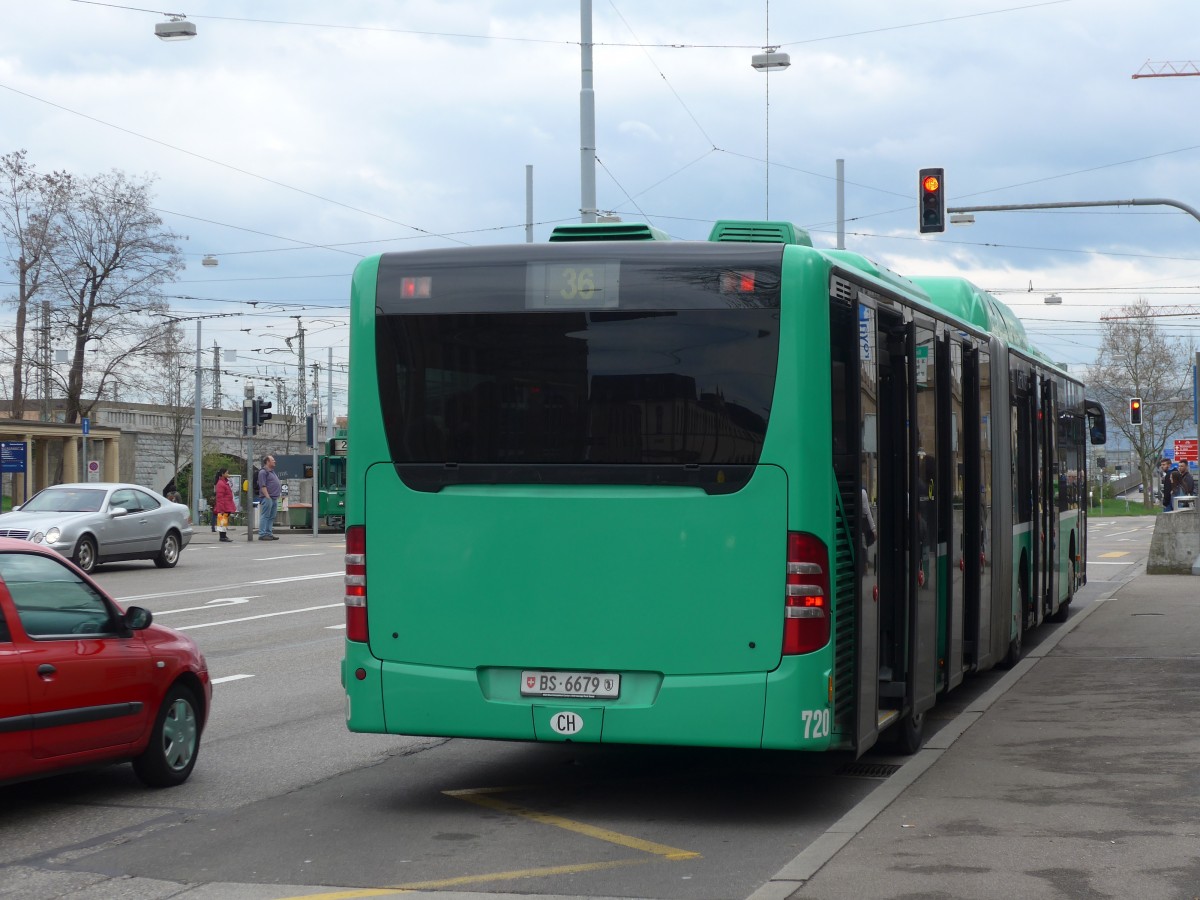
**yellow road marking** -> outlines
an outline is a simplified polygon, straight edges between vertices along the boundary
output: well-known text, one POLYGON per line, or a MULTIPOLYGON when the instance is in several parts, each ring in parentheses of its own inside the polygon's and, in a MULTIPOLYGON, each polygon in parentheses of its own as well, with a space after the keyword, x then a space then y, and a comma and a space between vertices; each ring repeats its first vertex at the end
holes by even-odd
POLYGON ((446 879, 410 883, 387 888, 357 889, 327 893, 299 895, 278 900, 354 900, 358 898, 401 895, 419 890, 433 890, 451 887, 505 880, 512 880, 553 875, 570 874, 644 864, 654 860, 642 856, 636 859, 574 864, 454 877, 446 879))
POLYGON ((593 838, 673 860, 679 860, 700 858, 701 854, 660 844, 557 816, 545 813, 507 802, 491 795, 505 789, 490 788, 447 791, 443 793, 484 807, 511 814, 585 835, 593 838))
MULTIPOLYGON (((502 800, 491 795, 521 789, 516 787, 497 787, 446 791, 442 794, 495 810, 561 828, 621 846, 651 854, 656 857, 674 860, 700 859, 701 853, 679 849, 538 811, 502 800)), ((356 900, 360 898, 400 895, 418 890, 433 890, 465 885, 604 870, 653 862, 652 858, 642 857, 634 859, 575 864, 472 875, 398 885, 387 888, 355 889, 317 894, 297 895, 279 900, 356 900)))
POLYGON ((1113 551, 1100 554, 1098 558, 1118 558, 1130 555, 1130 551, 1113 551))
POLYGON ((382 889, 357 889, 327 893, 299 895, 285 898, 278 898, 278 900, 352 900, 356 898, 384 896, 392 896, 402 893, 407 893, 409 891, 390 888, 382 889))
POLYGON ((416 890, 435 889, 500 880, 514 880, 551 875, 570 874, 644 864, 654 860, 642 857, 635 859, 567 865, 519 870, 471 876, 463 876, 441 880, 413 883, 397 886, 397 890, 416 890))

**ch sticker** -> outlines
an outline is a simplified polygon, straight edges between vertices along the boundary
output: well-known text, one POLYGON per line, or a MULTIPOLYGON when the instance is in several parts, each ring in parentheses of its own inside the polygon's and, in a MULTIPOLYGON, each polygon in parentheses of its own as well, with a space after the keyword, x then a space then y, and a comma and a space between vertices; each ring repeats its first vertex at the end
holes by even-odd
POLYGON ((582 716, 573 712, 561 712, 551 715, 550 724, 552 730, 558 734, 566 736, 572 736, 581 732, 584 726, 582 716))

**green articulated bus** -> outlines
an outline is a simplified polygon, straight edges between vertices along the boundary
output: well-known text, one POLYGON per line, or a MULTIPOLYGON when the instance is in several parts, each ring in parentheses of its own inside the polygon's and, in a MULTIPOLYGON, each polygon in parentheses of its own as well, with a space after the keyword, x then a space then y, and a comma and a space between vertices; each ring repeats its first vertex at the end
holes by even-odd
POLYGON ((649 226, 624 223, 559 227, 547 243, 389 253, 361 261, 352 281, 344 683, 351 731, 480 738, 864 752, 886 733, 908 752, 920 746, 925 713, 969 673, 1016 662, 1024 633, 1046 619, 1061 619, 1086 575, 1086 442, 1104 442, 1105 419, 1080 382, 1031 346, 1019 321, 994 298, 961 278, 904 278, 852 252, 815 249, 805 232, 788 223, 724 221, 705 242, 674 242, 649 226))

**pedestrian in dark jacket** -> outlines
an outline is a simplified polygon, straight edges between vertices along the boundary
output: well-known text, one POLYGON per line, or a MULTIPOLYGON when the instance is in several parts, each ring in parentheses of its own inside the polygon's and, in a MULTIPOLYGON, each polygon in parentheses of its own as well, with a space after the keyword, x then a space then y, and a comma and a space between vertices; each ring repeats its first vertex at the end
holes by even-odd
POLYGON ((1163 458, 1160 462, 1161 492, 1163 511, 1169 511, 1173 510, 1173 499, 1177 470, 1172 469, 1172 464, 1170 458, 1163 458))
POLYGON ((1179 488, 1178 495, 1189 496, 1195 496, 1196 492, 1194 476, 1192 474, 1189 466, 1186 462, 1179 470, 1179 488))

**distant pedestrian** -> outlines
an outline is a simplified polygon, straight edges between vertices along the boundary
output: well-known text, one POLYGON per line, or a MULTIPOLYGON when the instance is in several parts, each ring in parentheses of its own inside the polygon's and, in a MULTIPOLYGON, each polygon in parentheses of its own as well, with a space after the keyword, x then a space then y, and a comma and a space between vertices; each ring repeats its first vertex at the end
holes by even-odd
POLYGON ((214 474, 213 491, 213 506, 210 518, 210 531, 217 532, 217 511, 215 506, 217 486, 223 477, 221 473, 225 469, 220 469, 214 474))
POLYGON ((278 539, 273 532, 274 521, 278 508, 279 499, 281 494, 281 481, 275 473, 275 460, 273 456, 268 455, 263 458, 263 466, 258 473, 257 484, 259 498, 259 540, 266 540, 273 541, 278 539))
POLYGON ((1172 501, 1172 507, 1174 507, 1174 498, 1181 496, 1185 493, 1183 482, 1183 473, 1177 464, 1173 463, 1170 468, 1170 472, 1169 476, 1170 482, 1170 490, 1172 501))
POLYGON ((227 468, 222 467, 218 471, 214 486, 215 493, 214 508, 216 528, 220 535, 220 542, 231 542, 228 533, 229 516, 236 512, 237 507, 234 500, 232 487, 229 482, 227 468))
POLYGON ((1185 464, 1185 466, 1180 472, 1180 485, 1181 487, 1180 494, 1184 496, 1196 496, 1195 479, 1191 472, 1190 465, 1185 464))
POLYGON ((1163 458, 1160 462, 1161 492, 1163 511, 1171 511, 1173 508, 1174 484, 1174 474, 1172 470, 1172 464, 1170 458, 1163 458))

